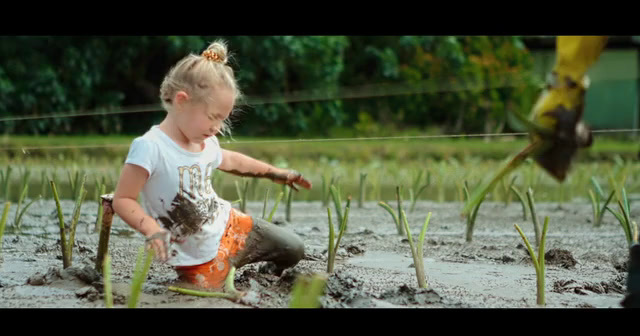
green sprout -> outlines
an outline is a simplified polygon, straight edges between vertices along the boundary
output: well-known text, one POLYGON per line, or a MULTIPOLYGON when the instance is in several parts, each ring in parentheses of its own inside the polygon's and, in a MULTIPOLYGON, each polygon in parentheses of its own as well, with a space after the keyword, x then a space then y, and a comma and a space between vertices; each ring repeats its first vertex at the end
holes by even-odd
POLYGON ((392 217, 396 226, 398 235, 405 235, 402 219, 402 205, 401 201, 400 192, 401 188, 398 186, 396 186, 396 195, 398 211, 397 213, 386 203, 382 201, 379 202, 378 205, 385 209, 392 217), (397 215, 400 214, 400 216, 397 215))
POLYGON ((337 183, 339 179, 338 177, 332 175, 329 182, 327 184, 327 177, 324 175, 322 175, 322 204, 324 208, 328 205, 330 194, 330 190, 331 186, 337 185, 337 183))
POLYGON ((293 194, 293 189, 289 187, 285 186, 282 188, 286 190, 287 198, 285 209, 285 219, 287 222, 291 222, 291 213, 293 194))
POLYGON ((608 206, 605 208, 614 215, 622 227, 624 231, 627 242, 629 247, 636 243, 637 243, 637 227, 635 226, 635 222, 631 222, 630 216, 631 212, 625 188, 623 187, 620 192, 620 196, 617 201, 620 212, 617 212, 613 210, 608 206))
POLYGON ((514 224, 515 227, 525 243, 525 244, 533 262, 536 273, 537 293, 537 305, 545 305, 545 258, 544 254, 545 242, 546 233, 547 233, 549 217, 545 217, 542 235, 540 241, 538 256, 536 257, 535 253, 528 240, 518 225, 514 224))
POLYGON ((291 295, 291 300, 289 306, 291 308, 320 308, 321 304, 320 300, 323 295, 327 280, 327 276, 323 274, 315 274, 311 276, 299 276, 294 284, 291 295))
POLYGON ((270 190, 270 188, 267 188, 264 199, 262 214, 261 218, 264 219, 266 218, 266 209, 269 196, 270 190))
POLYGON ((57 210, 60 228, 60 237, 63 260, 63 269, 72 266, 72 254, 76 229, 78 221, 83 200, 87 192, 84 188, 84 184, 87 176, 85 175, 79 188, 76 200, 71 223, 68 242, 65 233, 67 229, 65 224, 62 210, 60 204, 59 196, 54 181, 50 181, 51 186, 57 210))
POLYGON ((406 215, 402 209, 402 212, 405 230, 406 231, 412 254, 419 288, 427 288, 427 285, 424 267, 423 252, 423 245, 426 232, 432 214, 433 213, 429 212, 426 218, 419 237, 417 245, 418 246, 414 246, 414 242, 411 234, 406 215))
POLYGON ((593 215, 594 225, 597 227, 601 226, 603 217, 606 209, 615 194, 615 190, 613 189, 601 207, 600 202, 604 197, 604 192, 595 178, 591 176, 591 182, 594 190, 589 189, 589 197, 591 201, 593 211, 593 215))
MULTIPOLYGON (((470 214, 466 216, 467 221, 466 230, 466 234, 465 238, 466 242, 472 242, 472 238, 476 220, 479 209, 485 198, 482 198, 473 208, 470 214)), ((466 181, 464 181, 464 190, 467 201, 470 199, 470 195, 468 185, 466 181)))
POLYGON ((128 308, 136 308, 138 303, 139 296, 142 288, 142 286, 145 281, 152 262, 154 253, 153 249, 148 249, 145 254, 145 247, 140 247, 137 259, 131 287, 131 293, 128 300, 128 308))
POLYGON ((338 236, 336 241, 335 238, 334 227, 333 225, 331 211, 330 207, 327 207, 328 220, 329 226, 329 231, 328 254, 327 273, 332 274, 334 267, 335 259, 339 246, 341 240, 347 228, 348 216, 350 208, 351 196, 348 196, 347 202, 344 213, 344 217, 339 221, 340 226, 338 236))
POLYGON ((331 185, 330 188, 330 192, 334 205, 338 222, 340 222, 343 216, 341 202, 341 198, 340 191, 339 187, 335 186, 336 185, 331 185))
POLYGON ((358 204, 358 208, 363 208, 363 206, 365 199, 365 189, 366 185, 365 184, 366 178, 368 174, 361 171, 360 175, 359 194, 358 204))
POLYGON ((103 266, 104 286, 104 296, 105 304, 106 308, 113 308, 113 296, 112 292, 111 273, 111 257, 107 254, 105 258, 103 266))
POLYGON ((0 184, 4 193, 4 199, 6 202, 10 201, 10 177, 13 169, 12 166, 8 165, 5 171, 0 171, 0 184))
POLYGON ((267 219, 268 222, 272 222, 273 217, 278 207, 278 206, 284 195, 284 193, 282 192, 280 192, 277 197, 273 208, 272 209, 268 218, 267 219))
POLYGON ((513 185, 510 188, 514 194, 516 194, 517 197, 522 207, 523 216, 523 220, 527 221, 527 202, 521 192, 513 185))
POLYGON ((106 191, 106 187, 105 184, 101 184, 99 189, 98 190, 97 200, 98 206, 98 211, 95 224, 94 227, 94 232, 99 232, 100 230, 104 211, 102 202, 101 195, 104 195, 106 191))
POLYGON ((420 195, 431 183, 431 176, 429 171, 428 171, 425 179, 425 183, 421 185, 420 183, 423 175, 423 171, 421 170, 416 177, 413 182, 412 186, 409 190, 411 206, 410 209, 411 214, 413 212, 417 201, 420 195))
POLYGON ((537 246, 540 246, 541 242, 540 233, 539 222, 535 207, 535 204, 533 196, 533 189, 529 187, 526 193, 527 200, 529 207, 532 219, 532 221, 534 229, 535 237, 535 241, 537 246))
POLYGON ((234 181, 235 183, 236 190, 240 201, 240 210, 241 212, 246 213, 247 200, 249 185, 249 181, 245 180, 243 184, 243 188, 240 188, 238 181, 234 181))
POLYGON ((2 240, 5 228, 10 206, 11 204, 10 202, 6 202, 4 206, 4 208, 2 216, 0 220, 0 250, 1 252, 2 244, 3 240, 2 240))

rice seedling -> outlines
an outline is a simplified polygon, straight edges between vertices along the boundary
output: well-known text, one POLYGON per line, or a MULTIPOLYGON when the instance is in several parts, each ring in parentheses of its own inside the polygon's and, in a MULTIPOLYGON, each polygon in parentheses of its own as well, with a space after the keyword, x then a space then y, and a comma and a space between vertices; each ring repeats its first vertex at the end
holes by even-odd
POLYGON ((291 300, 288 308, 319 308, 322 306, 320 300, 323 295, 327 280, 327 275, 323 274, 314 274, 310 276, 303 275, 298 277, 293 287, 291 295, 291 300))
POLYGON ((141 293, 142 286, 145 281, 152 262, 154 253, 153 249, 147 249, 145 254, 145 247, 140 247, 137 259, 131 287, 131 293, 128 300, 128 308, 135 308, 137 307, 140 291, 141 293))
POLYGON ((270 189, 271 188, 267 188, 264 199, 263 207, 262 211, 262 215, 261 218, 264 219, 265 219, 266 213, 267 202, 269 197, 270 189))
POLYGON ((365 184, 366 178, 368 174, 364 172, 361 172, 360 175, 359 191, 358 208, 363 208, 363 206, 365 199, 365 189, 366 185, 365 184))
POLYGON ((287 222, 291 222, 291 213, 293 194, 293 189, 289 187, 285 186, 283 186, 283 188, 286 192, 287 196, 287 199, 285 209, 285 219, 287 222))
POLYGON ((431 182, 431 175, 428 170, 427 173, 424 184, 420 184, 424 171, 420 170, 416 178, 415 178, 411 187, 409 190, 411 206, 410 208, 410 212, 414 212, 415 205, 421 193, 427 188, 428 188, 431 182))
POLYGON ((601 226, 603 217, 606 209, 615 194, 615 190, 613 189, 601 207, 600 201, 604 196, 604 192, 595 178, 591 176, 591 181, 593 188, 588 190, 590 200, 592 205, 594 226, 598 227, 601 226))
POLYGON ((532 219, 532 221, 534 229, 536 246, 540 246, 541 242, 539 223, 535 207, 535 204, 533 196, 533 189, 529 187, 526 193, 527 199, 528 204, 532 219))
POLYGON ((415 246, 406 217, 406 214, 404 214, 404 210, 402 210, 403 214, 403 219, 405 230, 406 231, 414 263, 419 288, 427 288, 426 275, 425 276, 423 253, 423 245, 426 232, 432 213, 430 211, 426 218, 419 237, 418 241, 417 246, 415 246))
POLYGON ((236 268, 232 266, 225 280, 224 292, 211 292, 194 290, 182 288, 174 286, 169 286, 168 290, 187 295, 202 297, 208 297, 228 299, 234 301, 239 300, 244 294, 243 292, 236 290, 234 283, 235 278, 235 274, 236 268))
POLYGON ((617 201, 620 212, 614 211, 608 206, 605 208, 614 215, 622 227, 629 247, 630 247, 637 242, 637 228, 634 222, 631 221, 630 216, 631 212, 625 188, 623 187, 620 192, 620 196, 617 201))
POLYGON ((10 200, 10 177, 13 169, 12 166, 8 165, 5 170, 4 172, 0 170, 0 181, 3 193, 3 195, 5 202, 9 202, 10 200))
POLYGON ((398 214, 386 203, 382 201, 379 202, 378 205, 385 209, 391 215, 393 219, 397 229, 398 235, 405 235, 404 230, 402 222, 402 207, 400 193, 401 188, 398 186, 396 186, 396 195, 398 211, 398 214), (397 215, 400 214, 400 216, 397 215))
POLYGON ((272 209, 268 218, 267 219, 268 222, 272 222, 273 217, 278 207, 278 206, 284 195, 284 193, 282 192, 280 192, 277 197, 273 208, 272 209))
POLYGON ((340 191, 339 186, 331 185, 330 188, 330 192, 334 205, 336 213, 337 219, 337 221, 339 224, 343 216, 342 212, 341 199, 341 195, 340 191))
POLYGON ((327 273, 332 274, 334 267, 335 259, 339 246, 341 240, 343 236, 346 231, 350 206, 351 198, 349 195, 347 202, 344 213, 344 217, 339 221, 340 226, 339 229, 337 240, 335 240, 334 226, 333 226, 331 210, 330 207, 327 207, 328 220, 329 230, 328 254, 327 273))
POLYGON ((536 273, 537 305, 545 305, 545 258, 544 254, 545 244, 545 239, 548 228, 549 216, 545 217, 542 235, 540 241, 538 248, 538 256, 536 257, 535 253, 528 240, 518 225, 514 224, 516 229, 522 238, 531 257, 536 273))
POLYGON ((70 224, 68 242, 65 232, 67 228, 65 224, 62 210, 60 204, 58 192, 53 181, 50 181, 51 186, 56 204, 60 228, 61 247, 63 256, 63 269, 72 266, 72 254, 76 229, 81 209, 82 203, 87 192, 84 188, 84 184, 86 179, 86 174, 83 178, 78 190, 78 195, 76 199, 72 219, 70 224))
POLYGON ((247 197, 249 182, 248 180, 244 180, 243 187, 241 188, 238 182, 239 181, 235 181, 236 190, 240 201, 240 211, 246 214, 247 197))
POLYGON ((322 180, 322 206, 325 207, 328 205, 330 194, 330 190, 331 186, 337 185, 339 178, 339 177, 332 175, 331 176, 330 180, 327 184, 327 178, 324 174, 321 176, 322 180))
POLYGON ((113 297, 112 293, 111 274, 111 259, 109 255, 106 255, 103 267, 104 299, 106 308, 113 308, 113 297))
POLYGON ((43 199, 46 199, 47 195, 48 185, 47 170, 46 168, 41 171, 41 183, 40 194, 43 199))
POLYGON ((522 207, 523 216, 523 220, 527 221, 527 202, 521 192, 513 185, 512 185, 510 189, 517 197, 522 207))
POLYGON ((20 210, 20 205, 16 210, 16 217, 14 221, 14 230, 19 233, 21 232, 22 227, 22 219, 24 215, 31 205, 37 201, 42 197, 38 195, 38 197, 31 200, 24 208, 20 210))
MULTIPOLYGON (((484 200, 484 197, 473 208, 470 214, 466 215, 466 228, 465 241, 469 243, 472 242, 473 231, 475 226, 475 223, 479 209, 484 200)), ((467 181, 464 181, 464 190, 466 199, 469 200, 470 198, 470 194, 468 186, 467 181)))
POLYGON ((71 199, 76 199, 78 191, 79 191, 78 186, 79 181, 80 177, 80 173, 74 166, 73 170, 74 174, 71 173, 73 172, 69 169, 67 170, 67 174, 70 186, 71 194, 71 199), (74 176, 72 179, 72 175, 74 176))
POLYGON ((9 202, 5 202, 4 209, 2 215, 0 219, 0 252, 2 248, 3 236, 9 211, 11 203, 9 202))
POLYGON ((501 197, 505 204, 505 207, 509 205, 512 199, 511 187, 513 186, 518 176, 514 176, 511 180, 509 184, 505 184, 505 179, 506 177, 501 179, 500 181, 502 194, 501 197))
POLYGON ((104 195, 106 191, 106 186, 102 183, 98 189, 97 188, 98 191, 96 199, 97 199, 98 205, 98 211, 95 224, 94 227, 94 232, 98 232, 100 231, 103 215, 104 208, 103 207, 103 203, 100 195, 104 195))

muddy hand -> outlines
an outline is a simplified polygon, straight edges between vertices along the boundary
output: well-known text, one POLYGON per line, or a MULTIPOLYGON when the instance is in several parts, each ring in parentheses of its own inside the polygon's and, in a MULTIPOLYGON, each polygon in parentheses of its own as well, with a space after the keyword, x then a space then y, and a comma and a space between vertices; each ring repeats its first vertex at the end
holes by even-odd
POLYGON ((165 262, 168 260, 168 246, 170 239, 170 231, 162 230, 151 235, 147 237, 146 242, 147 248, 151 248, 154 250, 154 254, 157 256, 160 261, 165 262))
POLYGON ((301 186, 306 189, 311 189, 312 185, 311 182, 306 179, 298 172, 294 170, 285 171, 274 176, 273 181, 280 184, 284 184, 289 186, 296 191, 300 191, 294 186, 297 185, 301 186))

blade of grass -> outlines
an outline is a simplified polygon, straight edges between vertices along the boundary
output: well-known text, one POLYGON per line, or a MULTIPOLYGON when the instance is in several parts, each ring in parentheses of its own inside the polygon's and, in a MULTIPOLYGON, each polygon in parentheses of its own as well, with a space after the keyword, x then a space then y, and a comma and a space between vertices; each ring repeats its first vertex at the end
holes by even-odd
POLYGON ((131 287, 131 292, 130 296, 128 300, 128 308, 137 308, 138 301, 142 286, 145 280, 153 259, 153 249, 148 249, 145 254, 145 248, 140 246, 133 279, 131 287))
POLYGON ((270 188, 267 188, 264 199, 262 214, 262 219, 265 219, 266 213, 266 209, 269 196, 270 190, 270 188))
POLYGON ((106 308, 113 308, 113 297, 112 293, 111 274, 111 257, 107 254, 104 261, 103 267, 104 289, 104 296, 105 304, 106 308))
POLYGON ((277 209, 280 202, 284 195, 284 194, 285 193, 281 192, 277 195, 276 201, 267 220, 268 222, 272 222, 273 217, 277 209))
POLYGON ((7 201, 5 203, 2 216, 0 220, 0 253, 2 248, 3 236, 9 211, 9 209, 11 204, 12 203, 7 201))
POLYGON ((378 203, 378 205, 385 209, 392 217, 396 226, 398 234, 402 234, 399 232, 401 232, 399 226, 400 224, 399 219, 397 215, 393 209, 386 203, 381 201, 381 202, 378 203))
POLYGON ((527 220, 527 204, 522 194, 515 186, 511 186, 511 189, 516 195, 519 200, 522 207, 523 215, 523 220, 527 220))
POLYGON ((334 247, 334 242, 335 236, 334 227, 332 221, 332 216, 330 207, 327 207, 328 220, 329 230, 329 238, 328 247, 327 254, 328 252, 327 273, 330 273, 329 274, 333 273, 333 267, 335 258, 334 247))
POLYGON ((67 254, 67 250, 66 233, 65 235, 66 227, 64 222, 63 213, 60 204, 58 193, 54 181, 50 181, 51 186, 53 195, 56 205, 57 212, 59 221, 60 231, 60 238, 61 248, 63 260, 63 268, 65 269, 70 266, 70 262, 69 257, 67 254))

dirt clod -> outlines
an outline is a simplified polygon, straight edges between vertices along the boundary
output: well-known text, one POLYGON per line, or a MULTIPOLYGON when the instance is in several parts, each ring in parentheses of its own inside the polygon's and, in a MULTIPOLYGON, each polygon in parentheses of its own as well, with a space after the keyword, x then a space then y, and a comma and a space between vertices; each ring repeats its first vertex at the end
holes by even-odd
POLYGON ((443 301, 441 296, 432 289, 415 288, 405 285, 399 286, 399 288, 387 291, 383 293, 379 296, 379 299, 398 305, 425 305, 442 303, 443 301))
POLYGON ((356 255, 362 254, 366 251, 360 247, 356 245, 348 245, 350 246, 346 246, 346 250, 349 254, 356 255))
POLYGON ((550 265, 557 265, 567 269, 574 268, 577 262, 573 256, 570 251, 561 249, 551 249, 545 253, 545 264, 550 265))

